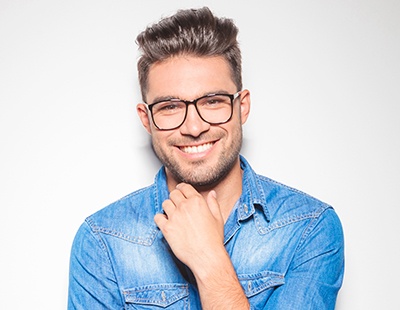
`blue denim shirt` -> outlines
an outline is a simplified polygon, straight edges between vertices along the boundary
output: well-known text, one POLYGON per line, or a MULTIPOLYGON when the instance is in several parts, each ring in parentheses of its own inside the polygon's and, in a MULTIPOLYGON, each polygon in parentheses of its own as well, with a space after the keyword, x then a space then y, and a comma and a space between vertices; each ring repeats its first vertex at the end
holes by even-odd
MULTIPOLYGON (((243 190, 225 225, 225 247, 230 256, 243 289, 253 309, 334 309, 337 294, 342 283, 344 268, 344 248, 342 227, 334 210, 329 206, 303 193, 256 174, 242 156, 241 163, 243 171, 243 190)), ((163 167, 156 176, 154 184, 146 188, 136 191, 87 218, 78 231, 73 244, 71 256, 68 309, 202 309, 194 277, 190 270, 175 257, 153 220, 154 214, 162 212, 162 202, 169 197, 165 172, 163 167)))

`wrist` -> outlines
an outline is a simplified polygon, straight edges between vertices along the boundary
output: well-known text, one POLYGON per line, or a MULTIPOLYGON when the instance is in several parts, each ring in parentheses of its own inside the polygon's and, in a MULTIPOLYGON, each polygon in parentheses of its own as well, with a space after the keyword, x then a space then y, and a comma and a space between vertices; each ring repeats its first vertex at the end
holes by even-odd
POLYGON ((203 255, 198 256, 191 266, 187 266, 191 269, 195 277, 197 282, 206 284, 215 283, 217 286, 217 282, 225 278, 237 279, 236 273, 233 266, 229 256, 224 247, 218 249, 214 249, 208 252, 203 255))

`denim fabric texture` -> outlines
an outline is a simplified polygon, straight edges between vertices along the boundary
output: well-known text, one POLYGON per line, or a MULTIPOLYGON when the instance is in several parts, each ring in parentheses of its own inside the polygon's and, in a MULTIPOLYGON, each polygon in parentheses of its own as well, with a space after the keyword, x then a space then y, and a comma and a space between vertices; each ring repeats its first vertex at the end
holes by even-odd
MULTIPOLYGON (((233 209, 225 225, 225 247, 230 256, 243 289, 253 309, 319 309, 334 309, 337 295, 342 283, 344 271, 344 244, 342 227, 339 219, 332 207, 308 195, 255 173, 245 159, 241 155, 241 165, 244 172, 242 194, 233 209)), ((164 168, 161 168, 152 185, 135 192, 88 217, 79 229, 74 240, 71 253, 68 309, 202 309, 194 277, 190 270, 175 257, 153 219, 155 214, 163 212, 161 204, 169 196, 164 168)))

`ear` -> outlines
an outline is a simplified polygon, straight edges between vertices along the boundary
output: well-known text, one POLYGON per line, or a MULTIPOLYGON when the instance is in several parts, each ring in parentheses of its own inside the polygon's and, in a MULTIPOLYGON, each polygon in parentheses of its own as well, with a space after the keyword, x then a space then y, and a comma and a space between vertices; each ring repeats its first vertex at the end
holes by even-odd
POLYGON ((240 101, 241 117, 241 121, 243 125, 247 120, 250 112, 251 101, 250 98, 250 94, 249 90, 246 89, 242 91, 240 95, 240 101))
POLYGON ((139 117, 142 123, 142 124, 148 133, 151 134, 151 122, 149 112, 146 105, 142 103, 141 103, 137 105, 136 109, 139 117))

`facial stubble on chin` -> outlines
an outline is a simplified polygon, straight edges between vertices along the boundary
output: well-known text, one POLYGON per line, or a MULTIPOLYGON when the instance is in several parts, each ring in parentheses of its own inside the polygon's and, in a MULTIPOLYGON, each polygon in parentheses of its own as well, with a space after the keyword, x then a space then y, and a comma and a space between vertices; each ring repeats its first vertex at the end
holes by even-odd
POLYGON ((193 161, 189 168, 183 168, 179 161, 165 153, 158 143, 152 138, 152 147, 157 157, 178 183, 184 182, 190 184, 195 187, 211 187, 221 181, 233 168, 238 159, 242 143, 242 129, 241 127, 236 130, 231 145, 220 153, 217 164, 213 167, 208 165, 206 160, 193 161))

